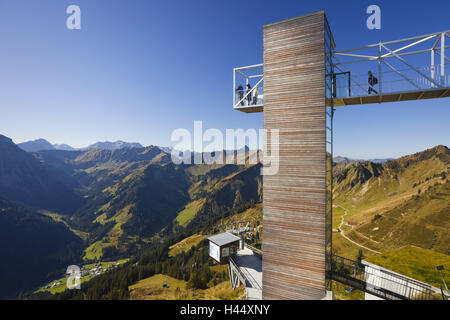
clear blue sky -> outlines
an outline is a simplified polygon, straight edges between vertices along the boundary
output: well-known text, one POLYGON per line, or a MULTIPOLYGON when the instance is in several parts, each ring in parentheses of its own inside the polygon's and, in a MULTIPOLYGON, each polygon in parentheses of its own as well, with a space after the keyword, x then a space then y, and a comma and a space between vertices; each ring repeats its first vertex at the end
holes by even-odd
MULTIPOLYGON (((297 1, 230 1, 70 0, 44 0, 40 1, 0 0, 0 133, 12 138, 16 143, 43 137, 53 143, 66 143, 80 148, 97 141, 120 140, 166 146, 175 144, 169 140, 175 128, 193 129, 193 120, 202 120, 205 128, 262 128, 262 114, 243 114, 232 109, 232 68, 262 62, 262 25, 268 23, 324 9, 331 25, 338 50, 450 29, 450 1, 367 1, 363 0, 297 1), (382 29, 373 31, 366 29, 366 7, 371 4, 380 5, 382 12, 382 29), (66 28, 66 7, 71 4, 80 5, 82 13, 82 29, 73 31, 66 28)), ((419 151, 438 144, 449 145, 450 99, 446 99, 359 106, 338 110, 335 117, 334 154, 360 158, 395 157, 419 151)))

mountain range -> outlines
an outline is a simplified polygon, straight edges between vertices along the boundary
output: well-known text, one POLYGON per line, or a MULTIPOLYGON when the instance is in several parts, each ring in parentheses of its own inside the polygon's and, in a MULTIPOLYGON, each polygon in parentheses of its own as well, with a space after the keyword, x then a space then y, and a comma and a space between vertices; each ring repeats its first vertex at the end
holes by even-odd
MULTIPOLYGON (((85 150, 97 148, 97 149, 116 150, 121 149, 144 148, 141 144, 136 142, 132 143, 119 140, 114 142, 104 141, 106 142, 97 142, 86 147, 78 149, 74 148, 67 144, 52 144, 44 139, 40 138, 40 139, 25 142, 17 144, 22 150, 29 152, 36 152, 50 150, 62 150, 66 151, 85 150)), ((333 157, 333 161, 337 163, 345 162, 346 163, 357 161, 361 162, 368 161, 376 163, 385 163, 389 161, 394 160, 394 158, 385 158, 363 159, 354 159, 341 156, 333 157)), ((159 149, 166 153, 170 155, 174 149, 171 147, 164 147, 158 146, 159 149)), ((240 151, 246 152, 249 151, 247 146, 240 151)))
MULTIPOLYGON (((56 150, 73 151, 78 150, 67 144, 52 144, 48 141, 42 138, 38 139, 17 144, 22 150, 29 152, 36 152, 48 150, 56 150)), ((103 142, 98 142, 90 145, 84 148, 80 148, 80 150, 84 150, 96 148, 111 150, 114 150, 128 148, 142 148, 142 145, 139 143, 131 143, 118 140, 119 141, 111 142, 107 141, 103 142)))
MULTIPOLYGON (((13 143, 11 139, 0 135, 0 196, 11 202, 15 206, 26 207, 30 214, 46 221, 52 221, 50 228, 60 228, 73 235, 83 244, 83 251, 73 263, 107 258, 111 259, 129 256, 137 253, 149 242, 199 225, 245 203, 262 201, 262 180, 259 174, 260 165, 214 165, 174 164, 169 154, 155 146, 113 149, 92 148, 83 150, 43 150, 35 152, 26 152, 13 143)), ((14 291, 13 284, 8 284, 9 294, 16 294, 25 288, 20 286, 14 291)), ((254 157, 255 152, 243 150, 236 155, 254 157)), ((20 219, 14 226, 18 231, 22 228, 20 219)), ((22 232, 21 236, 27 239, 27 234, 22 232)), ((32 240, 39 245, 39 239, 32 240)), ((18 265, 10 265, 13 270, 18 265)), ((0 256, 4 249, 0 247, 0 256)))
POLYGON ((355 159, 339 156, 333 158, 333 162, 338 163, 342 163, 359 162, 367 162, 365 161, 376 163, 385 163, 389 161, 396 159, 394 158, 382 158, 364 159, 355 159))
POLYGON ((55 210, 64 213, 73 213, 83 202, 81 196, 77 195, 74 191, 78 186, 78 182, 63 171, 40 161, 30 153, 24 151, 14 144, 11 139, 0 135, 0 195, 6 199, 24 204, 41 209, 55 210))
POLYGON ((134 143, 125 142, 120 140, 113 142, 106 141, 104 142, 98 142, 91 145, 84 149, 98 148, 110 150, 114 150, 126 148, 142 148, 143 146, 139 143, 134 142, 134 143))
MULTIPOLYGON (((15 251, 30 243, 46 245, 47 237, 43 234, 60 234, 65 240, 60 243, 68 247, 73 264, 104 259, 117 259, 137 255, 149 245, 198 227, 207 228, 210 221, 249 204, 262 202, 262 189, 261 164, 217 164, 211 165, 173 164, 169 150, 154 146, 126 148, 92 148, 76 150, 46 150, 25 152, 5 136, 0 136, 0 200, 0 212, 9 212, 8 217, 17 212, 26 212, 26 219, 16 219, 8 224, 9 232, 15 232, 24 239, 16 241, 15 251), (38 226, 35 233, 24 232, 31 225, 38 226), (42 231, 42 239, 35 235, 42 231)), ((374 251, 382 251, 409 244, 444 253, 450 254, 448 233, 450 208, 449 199, 450 151, 443 145, 416 154, 380 163, 368 161, 334 161, 334 176, 333 203, 349 210, 345 218, 355 226, 345 231, 348 237, 374 251)), ((28 288, 22 283, 15 285, 15 276, 12 272, 6 280, 8 284, 0 296, 13 296, 28 288)), ((349 251, 347 241, 337 233, 333 237, 333 246, 337 253, 355 255, 349 251)), ((61 265, 50 266, 52 252, 43 253, 46 268, 39 269, 48 276, 61 265)), ((243 156, 248 160, 262 154, 245 148, 236 152, 234 157, 243 156)), ((8 268, 15 271, 23 261, 11 259, 8 268)), ((332 227, 340 223, 341 213, 337 208, 332 227)), ((0 256, 11 254, 10 248, 0 247, 0 256)), ((30 279, 27 283, 36 283, 37 279, 30 279)), ((200 155, 192 153, 191 158, 200 155)))

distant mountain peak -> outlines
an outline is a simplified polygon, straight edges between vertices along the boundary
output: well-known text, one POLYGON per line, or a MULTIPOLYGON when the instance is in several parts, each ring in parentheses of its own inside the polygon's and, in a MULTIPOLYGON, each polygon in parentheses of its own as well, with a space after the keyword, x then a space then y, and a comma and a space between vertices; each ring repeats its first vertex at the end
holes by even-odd
POLYGON ((14 144, 11 138, 5 136, 0 134, 0 143, 13 144, 14 144))
POLYGON ((17 144, 17 146, 21 148, 23 150, 29 152, 36 152, 46 150, 55 150, 55 148, 51 143, 46 140, 42 138, 38 139, 17 144))
POLYGON ((450 152, 450 150, 447 146, 443 145, 439 145, 437 146, 436 146, 432 148, 431 149, 431 150, 435 150, 437 154, 438 153, 446 153, 450 152))
POLYGON ((57 150, 72 151, 76 150, 76 149, 70 146, 71 145, 63 144, 53 144, 54 148, 57 150))
POLYGON ((338 156, 333 158, 333 162, 338 163, 345 163, 356 162, 367 162, 380 163, 382 164, 395 159, 396 158, 382 158, 362 159, 354 159, 341 156, 338 156))
POLYGON ((97 148, 111 150, 121 149, 128 148, 128 149, 135 148, 143 148, 143 147, 140 143, 136 142, 127 142, 120 140, 118 140, 114 142, 107 141, 94 143, 86 148, 86 149, 97 148))
POLYGON ((446 162, 450 162, 450 151, 448 147, 443 145, 437 145, 437 146, 409 155, 399 158, 399 160, 408 161, 422 161, 428 159, 433 159, 431 158, 437 157, 446 162))

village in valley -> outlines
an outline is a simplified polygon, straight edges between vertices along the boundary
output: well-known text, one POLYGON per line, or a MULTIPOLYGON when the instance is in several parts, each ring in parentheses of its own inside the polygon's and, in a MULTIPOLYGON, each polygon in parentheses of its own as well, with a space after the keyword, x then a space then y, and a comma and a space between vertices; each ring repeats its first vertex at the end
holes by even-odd
MULTIPOLYGON (((112 270, 116 269, 129 260, 125 259, 123 260, 108 262, 97 262, 89 264, 86 264, 80 267, 81 275, 80 276, 81 283, 88 281, 96 277, 112 270)), ((66 272, 66 274, 62 277, 49 283, 46 285, 41 287, 34 292, 42 292, 47 291, 53 294, 65 291, 67 288, 67 280, 70 276, 70 272, 66 272)))

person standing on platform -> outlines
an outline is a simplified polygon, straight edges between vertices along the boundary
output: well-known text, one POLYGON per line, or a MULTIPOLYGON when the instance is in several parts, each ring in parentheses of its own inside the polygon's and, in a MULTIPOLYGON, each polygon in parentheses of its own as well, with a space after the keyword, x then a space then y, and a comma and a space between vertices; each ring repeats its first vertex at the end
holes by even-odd
POLYGON ((373 75, 371 71, 368 71, 368 76, 369 74, 368 81, 369 85, 368 92, 369 96, 373 91, 373 93, 378 94, 378 92, 372 87, 374 86, 378 83, 378 79, 373 75))
POLYGON ((244 94, 244 92, 243 88, 241 84, 239 84, 239 85, 235 91, 237 95, 238 99, 238 103, 240 100, 240 105, 243 106, 244 104, 243 98, 244 94))
POLYGON ((258 99, 258 87, 257 84, 254 88, 253 93, 253 105, 257 105, 258 99))
POLYGON ((251 105, 252 100, 252 96, 251 89, 252 89, 250 85, 251 84, 247 84, 247 92, 246 90, 247 95, 247 99, 248 105, 251 105))

